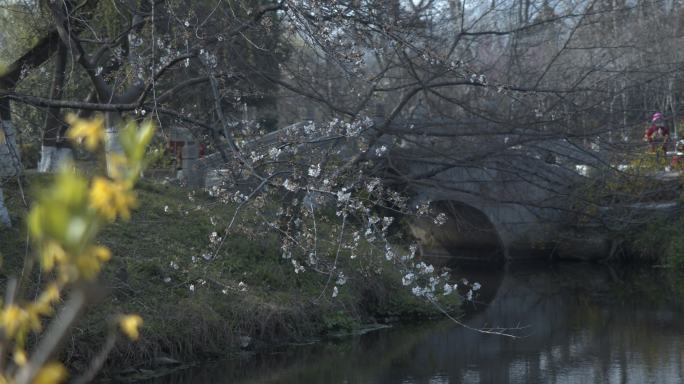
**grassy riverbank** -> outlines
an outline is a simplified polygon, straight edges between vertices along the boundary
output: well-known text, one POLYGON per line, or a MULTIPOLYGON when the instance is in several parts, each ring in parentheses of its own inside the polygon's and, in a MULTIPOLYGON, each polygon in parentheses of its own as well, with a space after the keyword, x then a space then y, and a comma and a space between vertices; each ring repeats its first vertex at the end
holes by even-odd
MULTIPOLYGON (((119 342, 110 357, 109 368, 143 364, 165 356, 186 361, 202 359, 207 356, 226 356, 242 347, 256 349, 276 343, 300 341, 329 333, 350 331, 369 323, 436 316, 437 312, 432 306, 413 297, 401 284, 401 279, 391 266, 378 261, 377 256, 371 264, 365 257, 340 260, 340 267, 347 275, 348 282, 340 287, 338 297, 331 297, 332 287, 328 275, 314 272, 295 273, 290 260, 282 259, 277 234, 260 227, 260 219, 248 209, 241 211, 236 228, 222 242, 212 243, 209 236, 215 231, 221 236, 222 230, 232 218, 236 205, 223 203, 203 192, 192 192, 181 188, 148 181, 141 183, 138 192, 140 203, 130 222, 119 222, 105 230, 100 241, 112 249, 114 256, 102 277, 107 293, 100 302, 94 304, 75 330, 64 357, 77 370, 89 359, 103 342, 109 316, 118 313, 139 313, 146 319, 141 339, 137 343, 119 342)), ((3 257, 3 280, 19 273, 27 250, 24 217, 27 211, 16 181, 3 185, 14 224, 12 229, 0 229, 0 252, 3 257)), ((23 190, 29 205, 31 193, 49 181, 45 175, 28 174, 23 190)), ((321 230, 334 225, 334 220, 321 219, 321 230)))

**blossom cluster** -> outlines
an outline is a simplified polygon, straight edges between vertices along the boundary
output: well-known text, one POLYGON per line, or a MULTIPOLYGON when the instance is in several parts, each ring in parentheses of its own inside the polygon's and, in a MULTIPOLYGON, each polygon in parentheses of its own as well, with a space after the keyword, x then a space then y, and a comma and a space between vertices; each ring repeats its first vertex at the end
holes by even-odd
MULTIPOLYGON (((97 176, 90 180, 75 172, 72 164, 65 164, 50 187, 43 189, 29 212, 27 220, 30 235, 35 247, 38 262, 48 281, 42 292, 35 300, 25 302, 11 293, 0 314, 1 341, 4 348, 10 348, 14 363, 18 368, 18 375, 24 375, 30 372, 31 359, 26 350, 26 344, 29 333, 40 333, 43 329, 42 318, 52 316, 63 292, 75 294, 87 283, 96 280, 104 264, 112 257, 108 247, 96 244, 96 237, 103 227, 119 218, 127 220, 136 203, 133 187, 143 167, 143 156, 155 130, 150 122, 140 125, 130 123, 120 130, 120 141, 122 152, 114 157, 114 163, 109 176, 97 176)), ((100 115, 88 120, 80 119, 72 115, 67 118, 71 125, 67 136, 90 151, 95 151, 102 146, 104 135, 103 119, 100 115)), ((57 383, 66 380, 66 369, 55 361, 44 365, 35 375, 35 382, 46 382, 57 383)), ((137 315, 122 315, 117 320, 121 331, 134 340, 138 338, 142 319, 137 315)), ((0 382, 13 382, 11 377, 1 376, 0 382)))

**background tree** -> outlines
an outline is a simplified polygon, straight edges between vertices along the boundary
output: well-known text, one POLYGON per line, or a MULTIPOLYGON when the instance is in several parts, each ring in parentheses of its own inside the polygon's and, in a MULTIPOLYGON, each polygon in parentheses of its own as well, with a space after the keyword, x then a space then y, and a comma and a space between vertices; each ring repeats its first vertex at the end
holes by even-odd
MULTIPOLYGON (((18 92, 9 78, 23 71, 12 70, 2 77, 7 85, 0 94, 8 112, 11 102, 50 109, 43 138, 53 140, 59 110, 104 111, 110 139, 114 137, 122 116, 154 116, 163 135, 172 126, 183 125, 218 154, 236 184, 242 178, 256 180, 248 197, 281 187, 295 194, 284 201, 301 201, 301 185, 306 184, 309 171, 328 184, 309 187, 335 195, 361 190, 369 181, 380 177, 397 192, 413 184, 427 182, 442 171, 488 166, 519 180, 531 180, 561 196, 584 179, 574 169, 591 158, 603 166, 627 162, 642 132, 640 125, 651 111, 666 108, 676 114, 679 94, 676 83, 681 61, 678 53, 680 3, 646 0, 633 3, 609 1, 505 1, 471 4, 467 2, 430 0, 411 2, 281 0, 240 2, 142 2, 26 3, 39 6, 40 41, 26 52, 11 68, 23 67, 26 77, 40 70, 50 57, 56 75, 60 62, 59 47, 66 47, 69 78, 61 94, 47 84, 18 92), (315 121, 256 149, 246 145, 283 122, 315 121), (534 167, 523 165, 540 158, 557 165, 558 173, 541 181, 534 167), (433 162, 436 168, 418 174, 396 163, 433 162), (307 154, 305 160, 280 159, 280 152, 307 154)), ((119 149, 110 144, 109 157, 119 149)))

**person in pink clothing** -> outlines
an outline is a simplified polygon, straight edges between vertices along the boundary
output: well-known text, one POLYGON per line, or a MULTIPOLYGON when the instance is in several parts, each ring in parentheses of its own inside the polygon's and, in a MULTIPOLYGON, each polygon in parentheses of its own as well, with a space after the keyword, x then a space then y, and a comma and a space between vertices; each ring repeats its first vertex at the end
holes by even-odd
POLYGON ((667 153, 667 146, 670 138, 669 129, 665 126, 662 113, 657 112, 652 116, 651 125, 646 131, 643 139, 650 144, 650 148, 652 152, 656 152, 657 150, 662 149, 663 153, 667 153))

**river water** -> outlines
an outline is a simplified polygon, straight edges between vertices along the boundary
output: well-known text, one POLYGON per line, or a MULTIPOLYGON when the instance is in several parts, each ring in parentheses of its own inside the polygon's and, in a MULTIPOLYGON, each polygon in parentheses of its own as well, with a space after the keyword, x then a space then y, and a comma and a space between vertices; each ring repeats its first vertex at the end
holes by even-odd
POLYGON ((473 327, 503 327, 520 337, 514 338, 479 333, 445 320, 389 328, 362 335, 303 346, 293 346, 247 358, 215 363, 185 370, 153 382, 160 384, 199 383, 255 383, 289 383, 294 384, 323 383, 618 383, 684 383, 684 321, 680 303, 684 302, 684 284, 671 274, 649 267, 618 268, 598 265, 573 263, 548 265, 510 265, 501 271, 460 271, 464 275, 481 282, 484 288, 476 301, 466 305, 467 314, 462 321, 473 327))

